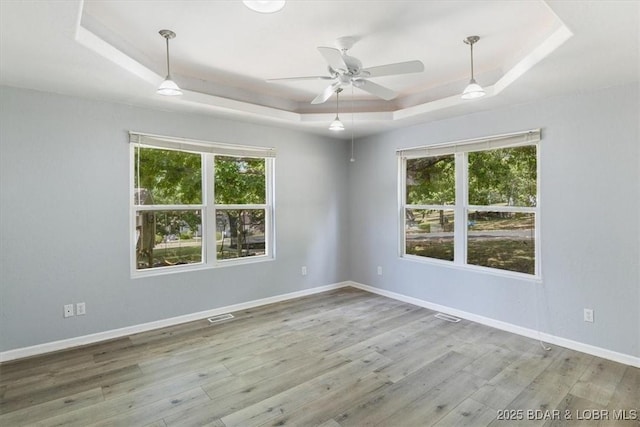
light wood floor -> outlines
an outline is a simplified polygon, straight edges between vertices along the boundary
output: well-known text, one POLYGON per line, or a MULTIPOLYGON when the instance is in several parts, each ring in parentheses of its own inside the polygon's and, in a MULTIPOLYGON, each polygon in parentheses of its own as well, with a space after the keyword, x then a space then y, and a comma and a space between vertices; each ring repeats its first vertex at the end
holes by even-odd
POLYGON ((538 415, 571 414, 575 425, 639 426, 640 420, 613 421, 624 410, 627 418, 640 417, 640 369, 558 347, 545 352, 536 341, 469 322, 450 323, 434 318, 432 311, 351 288, 347 288, 235 313, 236 319, 213 325, 203 320, 89 346, 0 365, 0 426, 28 425, 65 426, 280 426, 407 426, 566 425, 564 420, 528 420, 538 415), (606 422, 574 420, 604 414, 609 411, 606 422), (500 414, 525 419, 519 423, 498 420, 500 414))

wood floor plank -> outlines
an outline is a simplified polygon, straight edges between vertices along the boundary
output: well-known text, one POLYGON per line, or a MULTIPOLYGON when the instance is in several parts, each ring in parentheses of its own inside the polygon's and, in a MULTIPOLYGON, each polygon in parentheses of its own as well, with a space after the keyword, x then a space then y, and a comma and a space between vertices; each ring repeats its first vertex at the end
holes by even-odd
POLYGON ((138 366, 133 365, 128 367, 116 370, 84 377, 76 377, 72 380, 68 382, 60 384, 46 384, 42 387, 37 387, 31 392, 24 391, 19 395, 0 400, 0 414, 4 414, 24 408, 82 392, 92 388, 99 387, 117 382, 126 380, 140 376, 141 372, 138 366))
POLYGON ((606 408, 612 416, 608 423, 612 427, 629 427, 635 419, 637 426, 640 427, 640 368, 628 366, 626 369, 611 398, 609 404, 606 408))
MULTIPOLYGON (((425 368, 435 361, 445 356, 452 351, 452 347, 449 341, 441 337, 431 340, 426 340, 412 339, 409 347, 412 351, 402 352, 402 357, 394 359, 394 363, 387 366, 379 370, 378 373, 389 381, 395 383, 425 368)), ((468 358, 466 359, 470 364, 472 359, 468 358)), ((396 352, 393 356, 399 356, 396 352)))
POLYGON ((531 353, 524 353, 516 360, 493 378, 476 392, 471 398, 496 410, 503 410, 513 401, 514 397, 518 395, 553 362, 554 358, 546 353, 535 354, 531 353))
POLYGON ((454 374, 416 399, 374 424, 378 426, 392 426, 405 427, 422 426, 427 427, 436 423, 450 412, 484 384, 487 381, 463 370, 454 374))
POLYGON ((13 383, 17 380, 29 379, 39 373, 58 372, 62 369, 91 361, 94 353, 103 351, 109 349, 126 347, 130 342, 129 336, 70 349, 53 352, 42 355, 21 359, 0 364, 0 384, 13 383))
MULTIPOLYGON (((193 391, 206 395, 199 386, 193 386, 194 381, 190 375, 183 378, 173 378, 169 381, 160 381, 153 387, 146 387, 120 395, 86 407, 48 418, 46 425, 53 426, 81 427, 119 416, 125 413, 140 410, 161 401, 167 397, 184 392, 193 391)), ((157 420, 163 416, 150 417, 149 419, 142 420, 137 424, 143 424, 142 421, 157 420)))
POLYGON ((233 376, 233 379, 206 383, 203 387, 212 399, 219 397, 221 393, 230 393, 252 387, 261 382, 267 381, 272 383, 283 390, 323 374, 330 370, 335 369, 350 362, 352 360, 337 354, 333 354, 325 356, 313 356, 302 358, 289 358, 285 354, 282 359, 265 364, 233 376))
MULTIPOLYGON (((564 349, 545 370, 536 377, 505 409, 529 411, 539 410, 544 411, 556 408, 567 395, 573 386, 588 368, 593 359, 592 356, 570 350, 564 349)), ((512 424, 532 426, 545 424, 546 420, 541 419, 524 419, 512 424)), ((491 425, 500 425, 500 420, 496 420, 491 425)))
MULTIPOLYGON (((519 425, 513 422, 497 421, 498 409, 566 410, 571 413, 595 409, 628 416, 640 415, 640 370, 558 347, 545 352, 537 341, 467 321, 452 323, 435 318, 433 311, 349 287, 235 312, 233 320, 212 325, 204 319, 91 345, 0 364, 0 425, 61 426, 140 426, 157 427, 180 426, 242 427, 301 426, 341 427, 370 425, 409 426, 519 425)), ((592 425, 632 427, 639 424, 637 420, 610 420, 592 425)), ((580 423, 542 420, 523 421, 520 425, 584 425, 580 423)))
POLYGON ((607 406, 626 370, 626 366, 616 362, 599 359, 594 359, 586 371, 580 378, 570 391, 571 395, 584 398, 603 406, 607 406))
POLYGON ((103 395, 106 400, 132 394, 145 389, 155 388, 172 387, 178 389, 188 389, 225 378, 229 377, 233 374, 222 364, 212 364, 209 366, 199 366, 191 368, 187 367, 185 370, 173 370, 165 373, 159 377, 155 375, 143 375, 128 380, 102 386, 103 395))
POLYGON ((343 387, 356 381, 360 381, 375 370, 392 362, 387 358, 375 352, 322 375, 314 378, 309 381, 235 412, 222 418, 223 423, 228 427, 241 426, 258 426, 268 422, 280 415, 293 412, 305 404, 321 397, 323 393, 332 389, 343 387))
POLYGON ((85 407, 88 407, 104 400, 101 388, 97 387, 92 389, 42 403, 34 405, 0 415, 0 425, 7 426, 19 426, 32 424, 36 422, 85 407))
POLYGON ((240 376, 215 382, 202 386, 214 403, 206 403, 196 408, 190 409, 190 414, 177 414, 164 420, 170 425, 178 425, 181 421, 181 416, 188 415, 189 419, 195 421, 212 418, 220 418, 279 394, 347 365, 351 361, 338 355, 330 355, 326 357, 306 360, 304 364, 282 372, 278 375, 271 375, 266 378, 261 375, 254 375, 259 372, 259 368, 252 372, 247 372, 240 376))
POLYGON ((201 388, 199 387, 161 399, 149 404, 126 411, 112 417, 98 421, 89 425, 97 427, 109 427, 132 426, 144 424, 146 420, 157 418, 164 418, 178 411, 196 406, 204 401, 208 401, 210 399, 201 388))
POLYGON ((390 414, 398 412, 452 375, 458 372, 471 361, 467 358, 454 352, 449 352, 421 369, 404 378, 400 381, 387 386, 367 396, 364 400, 333 418, 344 427, 353 426, 376 425, 390 414))
MULTIPOLYGON (((559 405, 549 415, 549 419, 544 422, 544 427, 577 426, 584 425, 585 423, 598 424, 598 422, 591 422, 583 419, 585 413, 591 414, 604 410, 604 407, 590 400, 569 394, 564 397, 559 405)), ((546 411, 538 413, 539 415, 534 414, 533 418, 544 416, 546 411)))
POLYGON ((262 427, 291 426, 311 426, 322 425, 329 421, 336 422, 332 418, 329 420, 326 419, 339 414, 359 401, 363 395, 367 395, 376 391, 389 384, 376 374, 372 373, 342 386, 334 388, 323 393, 321 397, 305 404, 301 406, 294 411, 289 413, 284 413, 262 425, 262 427))
POLYGON ((518 357, 518 353, 507 350, 505 348, 496 346, 493 344, 487 344, 493 348, 484 355, 478 358, 471 364, 465 367, 465 371, 472 373, 475 375, 488 380, 494 377, 515 361, 518 357))
POLYGON ((640 368, 628 366, 625 371, 612 397, 608 407, 611 409, 631 409, 635 408, 639 409, 640 403, 640 368))
POLYGON ((496 411, 468 397, 434 425, 438 427, 449 427, 453 426, 460 427, 481 427, 486 426, 496 419, 496 411))

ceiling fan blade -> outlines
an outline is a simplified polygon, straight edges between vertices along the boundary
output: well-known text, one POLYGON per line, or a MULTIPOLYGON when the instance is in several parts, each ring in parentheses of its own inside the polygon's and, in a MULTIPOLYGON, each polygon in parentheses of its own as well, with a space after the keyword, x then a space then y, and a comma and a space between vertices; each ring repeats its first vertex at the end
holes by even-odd
POLYGON ((283 81, 287 81, 292 80, 290 81, 299 80, 332 80, 333 78, 334 77, 326 76, 306 76, 304 77, 299 77, 277 78, 269 79, 265 80, 268 82, 283 81))
POLYGON ((320 104, 326 102, 341 84, 339 81, 334 83, 329 86, 319 95, 311 101, 311 104, 320 104))
POLYGON ((319 51, 332 69, 337 71, 339 70, 345 72, 349 70, 342 56, 342 53, 338 49, 327 47, 318 47, 319 51))
POLYGON ((390 100, 396 97, 398 95, 392 90, 387 88, 367 80, 361 79, 354 82, 355 86, 356 87, 385 100, 390 100))
POLYGON ((403 62, 379 66, 363 69, 362 72, 368 76, 366 77, 374 77, 421 72, 424 71, 424 64, 418 60, 403 62))

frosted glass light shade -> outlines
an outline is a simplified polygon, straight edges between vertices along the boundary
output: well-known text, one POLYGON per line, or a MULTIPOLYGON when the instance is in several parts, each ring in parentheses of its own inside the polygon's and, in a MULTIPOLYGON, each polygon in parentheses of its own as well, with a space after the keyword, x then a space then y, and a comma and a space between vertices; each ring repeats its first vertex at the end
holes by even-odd
POLYGON ((243 3, 250 9, 260 13, 273 13, 281 10, 285 6, 286 0, 243 0, 243 3))
POLYGON ((337 115, 336 117, 329 127, 329 130, 334 131, 344 131, 344 129, 345 129, 343 124, 339 119, 337 115))
POLYGON ((483 88, 472 78, 470 82, 464 90, 462 95, 462 99, 474 99, 482 97, 486 94, 483 88))
POLYGON ((177 96, 182 95, 182 91, 174 81, 168 76, 160 85, 157 90, 158 94, 166 96, 177 96))

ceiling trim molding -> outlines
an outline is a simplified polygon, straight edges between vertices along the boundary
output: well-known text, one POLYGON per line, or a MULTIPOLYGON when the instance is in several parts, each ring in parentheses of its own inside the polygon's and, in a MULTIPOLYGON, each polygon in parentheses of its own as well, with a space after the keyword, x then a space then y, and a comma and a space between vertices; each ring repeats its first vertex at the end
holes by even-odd
MULTIPOLYGON (((326 122, 333 119, 334 113, 300 113, 218 96, 196 91, 183 89, 183 96, 173 99, 167 99, 167 102, 179 104, 203 106, 210 110, 229 113, 234 113, 268 119, 293 123, 309 123, 326 122)), ((81 1, 75 32, 75 41, 143 80, 153 87, 157 86, 163 81, 163 77, 105 40, 84 26, 82 21, 84 2, 81 1)), ((493 97, 501 92, 568 40, 574 35, 554 13, 560 26, 548 37, 507 71, 503 75, 495 84, 485 87, 486 96, 482 99, 493 97)), ((433 112, 473 102, 468 100, 463 100, 460 95, 455 95, 392 111, 364 112, 354 112, 352 116, 360 121, 374 120, 384 122, 391 122, 423 116, 433 112)))

